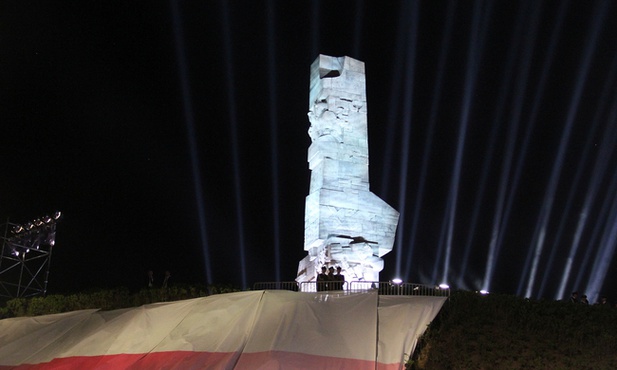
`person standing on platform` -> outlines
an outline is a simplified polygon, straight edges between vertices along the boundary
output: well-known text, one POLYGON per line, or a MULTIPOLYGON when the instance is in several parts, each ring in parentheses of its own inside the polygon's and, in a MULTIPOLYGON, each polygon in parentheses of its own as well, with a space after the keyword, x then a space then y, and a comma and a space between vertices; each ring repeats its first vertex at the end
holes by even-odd
POLYGON ((319 291, 323 291, 327 290, 327 282, 328 278, 327 273, 327 268, 324 264, 321 269, 321 273, 318 274, 317 279, 317 283, 316 290, 319 291))
POLYGON ((152 270, 150 270, 147 272, 148 280, 148 288, 153 288, 154 284, 154 275, 152 270))
POLYGON ((171 275, 170 271, 166 270, 168 271, 165 271, 165 275, 162 286, 163 288, 167 288, 168 286, 168 282, 171 275))
POLYGON ((326 290, 335 290, 336 282, 336 280, 334 272, 334 267, 330 266, 328 269, 327 281, 328 281, 326 290))
POLYGON ((336 281, 334 290, 342 290, 344 289, 345 279, 344 275, 340 272, 342 272, 342 268, 339 266, 338 265, 336 275, 334 275, 334 280, 336 281))

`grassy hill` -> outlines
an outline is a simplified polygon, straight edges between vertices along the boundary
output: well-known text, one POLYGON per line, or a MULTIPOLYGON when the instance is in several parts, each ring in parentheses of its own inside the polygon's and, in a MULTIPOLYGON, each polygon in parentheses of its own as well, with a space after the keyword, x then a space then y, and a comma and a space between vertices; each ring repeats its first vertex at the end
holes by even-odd
POLYGON ((481 295, 469 292, 455 292, 421 339, 408 368, 413 369, 611 369, 617 369, 617 309, 606 306, 590 306, 568 302, 546 301, 534 301, 506 295, 481 295))

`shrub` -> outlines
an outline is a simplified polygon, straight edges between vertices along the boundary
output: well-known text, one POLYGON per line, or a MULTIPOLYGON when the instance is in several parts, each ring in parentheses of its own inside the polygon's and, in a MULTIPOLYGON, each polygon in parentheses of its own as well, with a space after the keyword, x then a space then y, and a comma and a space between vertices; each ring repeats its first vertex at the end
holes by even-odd
POLYGON ((207 296, 209 290, 215 295, 223 292, 238 291, 230 286, 214 286, 210 289, 200 286, 173 286, 166 288, 143 289, 132 295, 127 288, 105 289, 66 295, 49 295, 45 297, 17 298, 6 301, 4 307, 0 307, 0 318, 43 315, 86 309, 96 309, 109 310, 140 306, 146 304, 195 298, 207 296))

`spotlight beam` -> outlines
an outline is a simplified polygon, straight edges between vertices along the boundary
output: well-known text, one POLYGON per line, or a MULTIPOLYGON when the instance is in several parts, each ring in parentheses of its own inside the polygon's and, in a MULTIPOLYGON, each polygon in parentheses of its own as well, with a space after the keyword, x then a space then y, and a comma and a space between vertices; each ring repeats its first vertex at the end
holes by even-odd
POLYGON ((492 3, 487 3, 486 14, 482 15, 482 3, 476 1, 473 15, 469 49, 465 79, 465 84, 462 105, 462 110, 452 178, 449 196, 452 200, 449 216, 443 273, 441 283, 447 283, 452 249, 452 245, 458 198, 458 194, 466 136, 471 108, 471 102, 475 88, 475 83, 477 78, 486 32, 486 28, 490 15, 492 3))
MULTIPOLYGON (((398 196, 399 202, 398 208, 399 214, 399 219, 401 224, 405 224, 407 183, 409 167, 409 155, 411 135, 414 96, 413 95, 416 53, 417 45, 417 28, 419 16, 419 7, 418 2, 412 2, 410 27, 408 35, 408 40, 405 82, 405 97, 403 107, 403 141, 399 173, 401 174, 399 178, 399 192, 398 196)), ((396 263, 395 270, 396 276, 400 276, 403 245, 403 237, 396 238, 396 263)))
POLYGON ((171 0, 171 8, 174 36, 176 57, 178 61, 178 73, 180 81, 184 114, 187 131, 187 138, 189 145, 194 192, 197 205, 197 210, 199 226, 199 233, 203 256, 206 279, 207 284, 212 284, 213 282, 207 231, 203 193, 203 185, 201 179, 200 163, 198 154, 199 150, 197 145, 191 93, 190 92, 190 84, 188 80, 188 68, 184 43, 184 37, 178 0, 171 0))
MULTIPOLYGON (((547 284, 550 277, 554 276, 552 269, 553 263, 561 244, 561 240, 566 227, 576 194, 578 193, 579 187, 585 168, 584 163, 587 162, 593 137, 598 124, 598 119, 593 120, 592 128, 588 131, 588 135, 583 153, 580 157, 578 164, 575 168, 577 169, 566 199, 565 206, 558 228, 553 241, 549 258, 544 269, 544 275, 537 296, 542 297, 547 284)), ((565 279, 562 275, 562 281, 565 279)), ((558 296, 562 295, 558 293, 558 296)))
POLYGON ((445 28, 441 44, 440 53, 437 70, 437 78, 434 87, 431 107, 422 159, 421 169, 419 179, 419 184, 414 205, 408 252, 405 265, 407 269, 405 273, 405 280, 408 281, 411 275, 412 257, 414 248, 417 229, 419 222, 427 175, 430 156, 436 123, 438 110, 438 103, 441 99, 444 76, 445 64, 447 60, 448 53, 452 32, 456 6, 456 2, 449 2, 445 23, 445 28))
MULTIPOLYGON (((498 103, 495 110, 495 117, 491 125, 492 129, 490 136, 490 142, 482 165, 483 171, 478 189, 475 198, 477 201, 472 215, 471 232, 468 237, 465 248, 465 253, 462 261, 461 270, 461 279, 466 276, 467 262, 479 213, 482 198, 488 177, 488 172, 489 164, 492 159, 496 143, 495 140, 501 124, 505 109, 506 102, 512 81, 514 65, 516 60, 515 56, 518 52, 518 45, 520 44, 523 24, 522 20, 526 13, 526 8, 520 7, 517 19, 516 26, 509 44, 513 46, 509 50, 503 80, 499 94, 498 103)), ((490 264, 487 260, 487 265, 484 278, 485 284, 490 284, 491 276, 487 277, 490 264)), ((497 252, 494 257, 488 260, 496 259, 497 252)))
MULTIPOLYGON (((592 253, 597 248, 593 248, 598 244, 603 245, 597 242, 598 238, 600 238, 602 231, 605 225, 599 222, 594 224, 591 236, 589 239, 584 257, 580 264, 581 268, 579 270, 574 286, 580 286, 584 277, 585 273, 588 268, 589 261, 592 253)), ((588 292, 589 298, 594 302, 597 298, 598 289, 594 280, 593 284, 589 283, 594 278, 595 281, 600 279, 595 278, 596 272, 591 268, 589 275, 588 285, 585 291, 588 292), (597 292, 592 294, 593 291, 597 292)), ((605 200, 601 204, 601 208, 598 214, 598 220, 606 220, 609 214, 611 202, 605 200)), ((608 189, 607 194, 617 194, 617 172, 614 172, 610 182, 609 191, 608 189)), ((596 258, 601 253, 597 252, 596 258)))
MULTIPOLYGON (((395 73, 392 74, 392 78, 390 98, 390 106, 388 110, 386 137, 386 143, 383 155, 383 160, 381 180, 381 195, 383 199, 387 199, 389 193, 393 151, 395 144, 395 138, 396 128, 399 122, 398 112, 400 103, 400 98, 403 79, 399 78, 404 74, 405 60, 405 52, 397 52, 395 55, 394 65, 395 73)), ((408 32, 407 29, 410 10, 408 8, 411 2, 401 2, 398 23, 398 29, 396 43, 396 50, 405 50, 408 32)), ((399 225, 404 225, 404 219, 399 214, 399 225)), ((397 233, 397 239, 400 238, 402 233, 397 233)))
POLYGON ((613 198, 608 220, 604 226, 604 232, 600 244, 600 248, 593 265, 592 272, 586 290, 588 293, 591 300, 596 302, 599 295, 612 260, 617 246, 617 227, 614 226, 617 224, 617 195, 613 193, 613 198))
POLYGON ((314 57, 319 54, 319 49, 320 45, 319 41, 320 37, 320 31, 319 33, 320 27, 319 23, 320 15, 320 0, 310 1, 311 7, 311 57, 314 57))
MULTIPOLYGON (((609 164, 606 155, 610 155, 617 142, 617 135, 615 135, 614 125, 612 133, 604 137, 605 141, 610 141, 609 145, 603 145, 604 149, 598 157, 592 175, 590 187, 586 194, 584 203, 577 225, 574 235, 574 239, 571 245, 559 288, 557 293, 557 297, 563 297, 566 286, 578 248, 583 230, 585 227, 588 219, 587 218, 592 204, 596 197, 600 185, 601 179, 605 174, 609 164)), ((611 122, 615 122, 617 115, 613 114, 611 122)))
MULTIPOLYGON (((538 296, 542 297, 547 284, 550 277, 554 275, 552 269, 553 263, 560 245, 563 234, 566 229, 574 199, 578 191, 582 176, 585 169, 584 166, 588 159, 589 153, 588 149, 593 139, 593 134, 597 125, 597 121, 595 121, 593 126, 588 133, 587 144, 583 153, 578 162, 577 169, 565 202, 565 207, 560 220, 557 232, 555 234, 551 249, 551 253, 544 269, 544 275, 539 289, 538 296)), ((578 226, 582 226, 580 222, 582 219, 586 219, 586 212, 580 212, 578 226)), ((567 273, 562 276, 562 284, 565 289, 565 282, 567 279, 567 273)), ((556 297, 561 297, 563 293, 561 287, 556 295, 556 297)), ((574 238, 577 239, 576 234, 583 230, 578 227, 574 238)))
POLYGON ((362 39, 363 19, 365 4, 365 0, 355 0, 356 7, 355 8, 356 13, 355 16, 353 48, 352 48, 354 55, 352 56, 356 58, 359 56, 361 43, 362 39))
POLYGON ((449 225, 447 221, 451 212, 452 202, 452 198, 448 196, 446 206, 444 210, 444 215, 440 230, 437 252, 435 259, 431 278, 430 282, 433 283, 437 281, 437 277, 439 270, 439 263, 441 262, 442 256, 444 252, 446 241, 447 230, 449 225))
MULTIPOLYGON (((525 94, 527 86, 535 42, 535 37, 539 22, 540 13, 541 6, 536 3, 532 11, 530 23, 525 29, 526 31, 525 36, 526 40, 521 56, 521 60, 518 64, 522 66, 521 72, 516 81, 514 95, 514 103, 510 120, 509 128, 506 140, 505 155, 502 160, 498 192, 493 220, 493 224, 488 252, 485 277, 482 286, 482 290, 490 291, 490 282, 492 279, 497 257, 499 235, 504 231, 502 225, 506 200, 506 195, 507 187, 510 182, 510 177, 521 118, 525 94)), ((526 8, 521 6, 517 26, 517 28, 524 26, 522 18, 527 12, 526 8)), ((518 32, 515 31, 515 35, 521 34, 518 32)), ((508 61, 516 60, 513 58, 508 61)))
MULTIPOLYGON (((613 150, 617 138, 615 125, 608 124, 608 132, 604 133, 603 138, 592 173, 589 187, 581 210, 572 242, 558 291, 555 299, 560 299, 564 298, 564 294, 574 260, 578 250, 582 233, 587 224, 590 209, 598 193, 601 178, 605 175, 608 167, 608 161, 606 160, 613 150)), ((615 54, 610 71, 603 88, 596 113, 592 121, 592 127, 589 132, 584 151, 577 167, 575 182, 576 185, 581 179, 587 158, 593 145, 594 135, 601 120, 600 115, 605 109, 607 99, 611 92, 617 73, 617 54, 615 54)), ((614 123, 617 119, 617 101, 614 101, 608 121, 614 123)), ((568 206, 576 192, 576 186, 573 186, 568 197, 568 206)), ((555 250, 557 243, 555 243, 553 250, 555 250)), ((564 214, 569 214, 568 209, 564 214)), ((566 225, 564 220, 561 225, 566 225)))
MULTIPOLYGON (((559 39, 559 35, 565 18, 568 3, 565 1, 560 3, 560 8, 549 39, 550 41, 542 67, 540 75, 540 80, 535 90, 531 112, 527 121, 528 123, 524 138, 521 145, 521 149, 517 158, 514 174, 508 193, 507 202, 502 222, 502 230, 499 234, 495 252, 495 256, 499 256, 503 243, 506 227, 507 227, 518 187, 519 182, 521 178, 533 128, 540 110, 541 98, 544 94, 546 88, 549 72, 555 58, 555 50, 559 39)), ((529 254, 523 272, 520 278, 517 293, 521 294, 524 277, 528 272, 531 256, 529 254)), ((490 278, 487 282, 491 283, 490 278)))
MULTIPOLYGON (((564 273, 569 276, 572 264, 577 251, 583 229, 587 220, 587 216, 590 212, 592 204, 595 200, 602 178, 608 170, 614 170, 609 165, 609 156, 614 152, 617 141, 617 127, 609 123, 607 132, 605 132, 598 156, 592 175, 590 182, 590 188, 586 194, 585 201, 577 226, 573 243, 572 243, 564 273)), ((596 257, 587 289, 593 294, 597 294, 597 289, 602 285, 608 268, 605 262, 611 261, 615 248, 614 244, 615 240, 612 234, 615 223, 610 221, 606 224, 603 238, 599 246, 599 251, 596 257)), ((617 119, 617 99, 616 99, 609 115, 608 122, 615 122, 617 119)), ((614 207, 608 217, 614 219, 616 218, 614 207)), ((563 286, 568 279, 565 275, 562 281, 563 286)), ((612 182, 616 182, 617 176, 614 175, 612 182)), ((605 198, 602 203, 608 203, 605 198)), ((607 194, 616 194, 612 191, 607 194)))
POLYGON ((275 24, 276 18, 274 0, 268 0, 267 9, 268 61, 268 80, 269 92, 270 144, 272 183, 273 217, 274 257, 274 261, 275 281, 280 282, 281 278, 280 234, 280 218, 279 185, 279 164, 278 159, 279 155, 278 142, 278 128, 277 124, 278 120, 277 109, 277 84, 275 68, 275 64, 276 47, 275 42, 276 38, 275 31, 275 24))
POLYGON ((236 109, 235 82, 232 55, 232 42, 230 25, 231 25, 228 6, 228 2, 222 2, 222 21, 224 45, 224 53, 227 76, 227 94, 229 110, 230 128, 230 136, 234 178, 235 203, 237 222, 237 230, 239 245, 239 256, 241 268, 241 282, 243 290, 248 287, 247 278, 245 249, 244 226, 244 220, 242 204, 242 194, 239 151, 240 150, 238 137, 236 109))
POLYGON ((603 2, 596 6, 594 13, 593 27, 588 37, 576 83, 570 102, 565 125, 561 138, 555 161, 549 179, 549 183, 545 195, 540 215, 539 222, 538 236, 534 243, 535 245, 533 261, 525 295, 527 297, 531 297, 533 290, 539 261, 542 253, 549 220, 551 215, 557 185, 560 177, 566 150, 575 118, 580 102, 581 97, 598 39, 599 32, 603 23, 606 12, 607 2, 603 2))

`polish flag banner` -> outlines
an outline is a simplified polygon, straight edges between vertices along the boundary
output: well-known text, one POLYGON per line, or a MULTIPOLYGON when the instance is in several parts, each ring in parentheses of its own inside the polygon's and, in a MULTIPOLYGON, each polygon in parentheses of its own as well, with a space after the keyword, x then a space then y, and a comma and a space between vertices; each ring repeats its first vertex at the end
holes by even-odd
POLYGON ((403 369, 405 360, 413 351, 420 336, 442 307, 447 297, 403 296, 380 296, 374 291, 358 293, 338 292, 322 292, 314 293, 266 290, 224 294, 189 300, 154 304, 133 308, 110 311, 86 310, 43 316, 0 319, 0 369, 252 369, 332 369, 375 370, 403 369))

